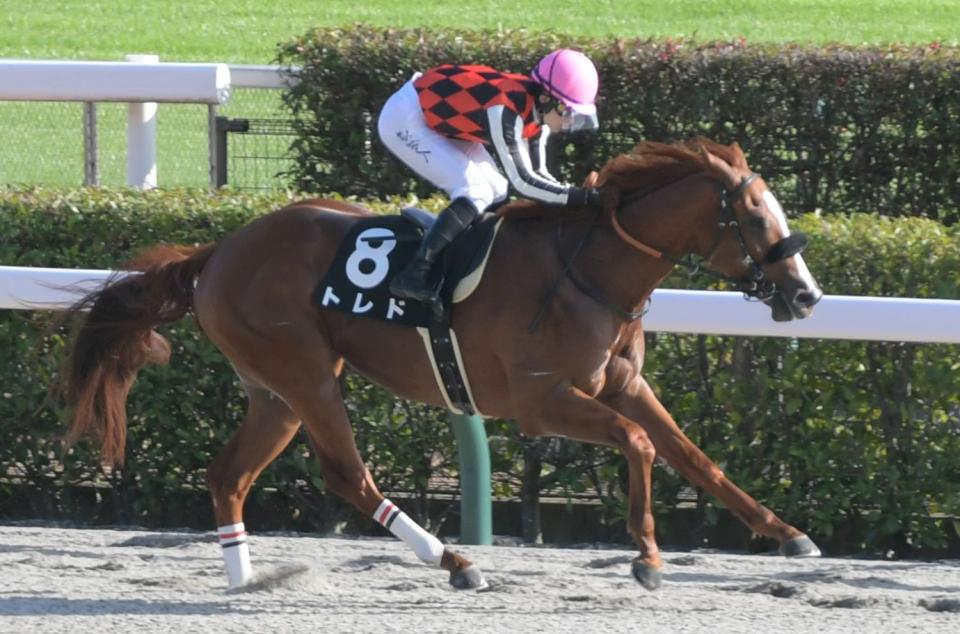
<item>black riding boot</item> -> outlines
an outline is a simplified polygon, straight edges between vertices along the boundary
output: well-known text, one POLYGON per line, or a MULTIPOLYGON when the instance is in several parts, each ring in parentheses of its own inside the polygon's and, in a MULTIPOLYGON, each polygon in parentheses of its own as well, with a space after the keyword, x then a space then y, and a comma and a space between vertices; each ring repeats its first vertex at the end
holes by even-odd
POLYGON ((438 289, 431 287, 428 278, 433 264, 445 247, 464 229, 472 223, 479 213, 474 204, 466 198, 457 198, 445 209, 440 214, 423 239, 414 257, 403 270, 392 279, 389 289, 392 294, 399 297, 423 301, 436 302, 438 289))

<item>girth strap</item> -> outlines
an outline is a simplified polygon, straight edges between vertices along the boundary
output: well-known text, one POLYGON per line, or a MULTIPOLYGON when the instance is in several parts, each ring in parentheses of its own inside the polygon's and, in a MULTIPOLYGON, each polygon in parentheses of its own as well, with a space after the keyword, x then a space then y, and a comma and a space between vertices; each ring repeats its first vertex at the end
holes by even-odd
POLYGON ((427 328, 417 327, 418 332, 422 337, 440 390, 448 409, 457 414, 473 415, 478 413, 466 375, 456 335, 449 323, 433 320, 427 328))

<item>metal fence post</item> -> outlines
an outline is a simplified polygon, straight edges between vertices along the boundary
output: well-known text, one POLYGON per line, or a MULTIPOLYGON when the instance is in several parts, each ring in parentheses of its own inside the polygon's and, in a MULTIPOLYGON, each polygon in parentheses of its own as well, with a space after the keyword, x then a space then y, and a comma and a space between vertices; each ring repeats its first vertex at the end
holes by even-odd
POLYGON ((85 186, 100 186, 99 172, 98 149, 97 110, 96 102, 84 102, 83 106, 84 116, 84 182, 85 186))
POLYGON ((207 113, 208 155, 208 173, 209 185, 211 189, 216 189, 222 186, 218 183, 219 177, 219 161, 226 158, 219 156, 219 150, 220 130, 219 117, 217 113, 217 106, 214 104, 208 104, 207 113))
POLYGON ((211 167, 212 185, 215 189, 225 186, 228 181, 228 136, 230 132, 243 133, 248 132, 250 127, 249 120, 245 119, 232 119, 214 114, 212 120, 211 151, 211 167))
POLYGON ((450 417, 458 448, 460 471, 461 495, 461 543, 467 544, 492 545, 492 517, 491 472, 489 448, 482 418, 478 416, 452 415, 450 417))

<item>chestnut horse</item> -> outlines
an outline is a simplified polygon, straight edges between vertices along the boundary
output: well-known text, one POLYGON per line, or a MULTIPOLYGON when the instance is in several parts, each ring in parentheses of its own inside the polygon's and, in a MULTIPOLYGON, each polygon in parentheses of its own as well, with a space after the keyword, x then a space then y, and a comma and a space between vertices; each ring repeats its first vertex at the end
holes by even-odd
MULTIPOLYGON (((500 209, 505 218, 478 289, 453 309, 452 321, 476 405, 485 415, 515 420, 527 436, 554 435, 619 448, 629 463, 629 530, 639 548, 631 573, 648 590, 660 586, 662 562, 655 537, 651 495, 651 469, 657 455, 689 481, 715 496, 755 533, 776 540, 785 556, 819 556, 819 550, 808 537, 743 492, 685 436, 642 375, 644 340, 640 316, 649 296, 677 263, 694 267, 685 255, 698 254, 707 270, 729 280, 767 305, 776 321, 807 317, 823 295, 800 256, 805 238, 790 233, 782 210, 763 180, 750 170, 739 147, 695 139, 675 144, 644 143, 605 164, 595 181, 606 201, 605 212, 553 208, 524 201, 500 209)), ((315 199, 296 203, 257 219, 216 244, 197 247, 156 247, 131 264, 138 273, 114 280, 75 308, 90 310, 76 336, 68 366, 66 396, 72 415, 68 443, 88 433, 98 437, 105 462, 122 461, 126 429, 125 400, 138 370, 149 362, 164 362, 170 346, 153 328, 193 312, 204 332, 232 363, 250 400, 244 421, 210 466, 207 475, 231 587, 251 579, 242 515, 243 503, 256 477, 288 444, 302 424, 316 451, 327 487, 405 541, 423 561, 445 569, 454 588, 479 588, 486 583, 476 567, 418 526, 380 493, 357 449, 337 381, 345 363, 402 398, 444 405, 423 341, 415 330, 320 308, 312 298, 343 237, 369 210, 347 202, 315 199)))

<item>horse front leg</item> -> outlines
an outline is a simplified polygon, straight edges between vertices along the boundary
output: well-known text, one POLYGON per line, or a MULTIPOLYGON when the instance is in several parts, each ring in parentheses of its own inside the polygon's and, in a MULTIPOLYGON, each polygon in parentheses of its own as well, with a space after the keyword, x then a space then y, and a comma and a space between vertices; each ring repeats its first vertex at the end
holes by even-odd
POLYGON ((654 590, 662 584, 662 562, 656 541, 652 508, 651 473, 655 455, 654 445, 642 427, 611 408, 571 385, 558 386, 543 402, 536 412, 518 419, 521 430, 528 436, 555 435, 590 443, 607 445, 620 449, 629 464, 629 492, 628 529, 639 547, 639 555, 632 561, 632 574, 646 589, 654 590))
POLYGON ((625 391, 607 401, 611 407, 643 426, 653 443, 658 454, 674 469, 694 485, 700 487, 717 498, 747 526, 755 533, 776 540, 780 546, 780 552, 786 556, 805 557, 820 556, 820 551, 812 540, 796 528, 784 522, 771 511, 762 505, 728 479, 720 468, 697 447, 682 431, 669 413, 660 402, 647 382, 641 377, 637 377, 625 391))

